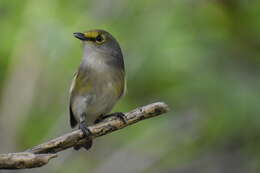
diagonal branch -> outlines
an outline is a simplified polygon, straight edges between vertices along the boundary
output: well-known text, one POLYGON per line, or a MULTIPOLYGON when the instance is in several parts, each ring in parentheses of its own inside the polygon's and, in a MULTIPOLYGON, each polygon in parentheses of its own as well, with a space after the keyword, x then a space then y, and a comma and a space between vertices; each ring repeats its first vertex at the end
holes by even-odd
MULTIPOLYGON (((18 153, 11 153, 13 157, 4 157, 9 154, 0 154, 0 169, 17 169, 26 168, 39 167, 43 165, 48 163, 49 159, 53 158, 57 155, 49 153, 56 153, 65 149, 82 144, 86 142, 86 138, 83 134, 81 130, 76 130, 46 142, 27 150, 26 152, 18 153), (30 157, 26 157, 26 155, 22 155, 24 156, 19 158, 18 156, 23 153, 29 154, 30 157), (36 159, 34 158, 40 158, 44 157, 46 159, 36 159), (32 162, 33 158, 35 162, 32 162), (41 161, 44 160, 45 162, 41 161)), ((88 127, 92 134, 89 138, 95 139, 94 138, 105 135, 145 119, 160 115, 169 111, 169 106, 162 102, 158 102, 141 107, 135 109, 130 112, 124 113, 125 117, 125 123, 120 118, 116 117, 110 117, 99 123, 88 127)))

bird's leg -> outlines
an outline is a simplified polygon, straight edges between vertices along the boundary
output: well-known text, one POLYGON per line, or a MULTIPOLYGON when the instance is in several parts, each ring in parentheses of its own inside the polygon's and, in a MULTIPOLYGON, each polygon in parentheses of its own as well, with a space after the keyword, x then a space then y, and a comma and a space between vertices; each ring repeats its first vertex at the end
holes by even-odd
POLYGON ((115 117, 119 118, 124 124, 128 123, 126 121, 125 115, 121 112, 117 112, 110 114, 106 115, 102 115, 98 117, 95 121, 95 123, 98 123, 105 119, 109 117, 115 117))
MULTIPOLYGON (((87 141, 86 143, 82 145, 86 150, 89 150, 91 148, 92 144, 92 139, 90 137, 92 134, 88 127, 87 127, 85 122, 86 116, 87 115, 83 114, 82 115, 80 118, 79 129, 81 129, 87 141)), ((82 147, 80 146, 75 146, 74 149, 76 150, 78 150, 82 147)))
POLYGON ((85 137, 89 138, 90 134, 91 136, 91 131, 89 129, 85 124, 85 122, 80 122, 79 127, 79 129, 81 129, 85 137))
POLYGON ((86 113, 82 113, 80 117, 79 129, 81 129, 85 136, 88 137, 91 135, 91 132, 86 125, 86 113))

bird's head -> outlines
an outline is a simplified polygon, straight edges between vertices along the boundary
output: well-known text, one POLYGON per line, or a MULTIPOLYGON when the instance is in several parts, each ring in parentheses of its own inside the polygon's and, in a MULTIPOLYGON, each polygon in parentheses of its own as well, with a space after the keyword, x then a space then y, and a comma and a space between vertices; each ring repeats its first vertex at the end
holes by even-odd
POLYGON ((121 54, 121 50, 119 45, 117 41, 111 34, 106 31, 97 29, 93 30, 92 30, 85 32, 75 32, 74 35, 77 38, 82 41, 85 47, 92 49, 98 49, 99 51, 103 51, 111 53, 116 52, 120 52, 121 54))

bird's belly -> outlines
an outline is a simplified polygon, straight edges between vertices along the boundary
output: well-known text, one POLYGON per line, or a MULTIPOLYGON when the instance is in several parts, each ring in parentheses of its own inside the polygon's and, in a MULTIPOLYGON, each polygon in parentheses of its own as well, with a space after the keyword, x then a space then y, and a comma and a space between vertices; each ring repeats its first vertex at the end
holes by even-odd
POLYGON ((91 92, 91 99, 88 104, 86 109, 87 119, 87 120, 89 123, 93 123, 100 115, 109 113, 117 101, 118 100, 118 96, 116 94, 116 89, 115 89, 113 84, 109 82, 108 82, 104 85, 100 85, 93 88, 97 89, 93 92, 91 92))

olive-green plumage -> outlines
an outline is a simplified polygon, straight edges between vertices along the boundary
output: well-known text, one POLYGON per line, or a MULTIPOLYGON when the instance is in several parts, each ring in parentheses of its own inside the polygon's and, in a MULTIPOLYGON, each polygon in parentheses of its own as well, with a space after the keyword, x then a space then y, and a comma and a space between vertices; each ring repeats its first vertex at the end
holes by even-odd
MULTIPOLYGON (((74 33, 74 36, 83 41, 83 59, 75 75, 71 86, 70 95, 70 123, 72 128, 76 126, 79 123, 83 124, 87 126, 92 124, 101 116, 110 112, 113 107, 125 91, 125 73, 123 57, 119 44, 111 34, 103 30, 93 30, 83 33, 74 33)), ((88 149, 91 147, 92 143, 91 141, 84 147, 88 149)))

